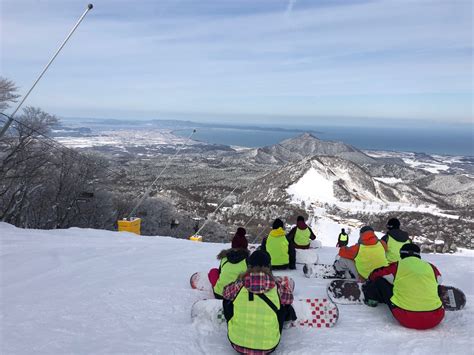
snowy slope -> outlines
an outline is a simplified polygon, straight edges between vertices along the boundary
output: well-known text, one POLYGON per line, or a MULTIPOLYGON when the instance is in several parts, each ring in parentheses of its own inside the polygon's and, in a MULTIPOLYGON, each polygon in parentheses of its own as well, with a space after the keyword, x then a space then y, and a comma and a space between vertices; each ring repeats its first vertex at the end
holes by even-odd
MULTIPOLYGON (((358 211, 365 212, 380 213, 390 211, 410 211, 430 213, 434 215, 457 219, 458 216, 444 213, 437 206, 428 203, 422 204, 416 203, 406 198, 410 194, 408 190, 402 193, 396 190, 392 190, 393 196, 396 196, 397 201, 391 201, 383 196, 383 191, 380 187, 388 188, 388 186, 380 186, 380 178, 376 179, 367 175, 362 177, 356 178, 350 170, 343 167, 333 166, 329 169, 319 161, 315 159, 310 162, 311 166, 304 174, 285 189, 290 198, 289 202, 299 205, 302 201, 308 205, 312 204, 320 207, 326 204, 334 205, 343 210, 354 212, 358 211), (358 200, 345 202, 340 200, 335 194, 336 183, 343 181, 345 191, 350 191, 353 198, 356 196, 358 200)), ((416 200, 420 202, 420 196, 416 200)))
MULTIPOLYGON (((190 307, 194 301, 209 296, 202 292, 190 289, 189 278, 192 272, 217 266, 216 254, 227 245, 195 242, 164 237, 139 237, 131 234, 87 229, 72 228, 67 230, 23 230, 0 222, 0 285, 1 289, 0 308, 0 353, 5 354, 80 354, 115 353, 138 354, 148 353, 169 354, 233 354, 224 331, 212 331, 190 322, 190 307)), ((436 264, 444 275, 445 284, 461 287, 469 297, 465 310, 458 312, 448 312, 445 321, 434 330, 416 331, 403 328, 394 321, 385 306, 370 308, 363 306, 340 306, 340 322, 335 328, 319 330, 288 329, 284 331, 277 354, 313 354, 324 353, 393 354, 465 354, 472 353, 474 329, 472 303, 474 299, 473 271, 473 257, 457 255, 424 255, 427 259, 436 264)), ((295 297, 325 297, 325 280, 305 279, 299 270, 277 273, 290 275, 296 282, 295 297)), ((333 236, 326 236, 326 243, 335 245, 337 225, 320 225, 320 234, 326 228, 333 236)), ((322 262, 331 262, 336 252, 336 248, 326 247, 321 250, 320 258, 322 262)))

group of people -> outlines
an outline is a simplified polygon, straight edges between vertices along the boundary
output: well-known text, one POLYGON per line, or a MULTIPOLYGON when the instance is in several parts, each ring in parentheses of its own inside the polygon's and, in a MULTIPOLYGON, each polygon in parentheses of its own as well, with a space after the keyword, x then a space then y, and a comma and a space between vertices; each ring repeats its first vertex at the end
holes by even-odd
POLYGON ((344 246, 339 249, 338 257, 333 266, 342 278, 355 278, 364 283, 362 288, 364 295, 364 303, 375 308, 379 303, 385 303, 396 320, 405 327, 416 329, 431 329, 440 323, 444 317, 444 309, 438 293, 438 286, 441 282, 441 274, 435 266, 421 259, 420 248, 410 240, 408 233, 400 229, 400 221, 396 218, 392 218, 387 223, 387 233, 379 240, 370 226, 361 228, 358 242, 352 246, 344 246))
MULTIPOLYGON (((233 238, 230 249, 221 251, 217 257, 220 262, 219 268, 209 270, 209 277, 216 298, 223 300, 224 314, 228 324, 228 337, 233 347, 237 352, 245 354, 267 354, 275 350, 279 343, 284 322, 296 320, 296 315, 291 305, 293 301, 293 291, 281 278, 273 276, 272 269, 296 269, 295 249, 307 249, 316 236, 300 215, 295 226, 286 234, 283 221, 277 218, 273 223, 272 229, 259 248, 250 255, 245 228, 239 227, 233 238)), ((375 307, 380 303, 386 303, 395 318, 405 327, 417 329, 429 329, 440 323, 444 316, 444 310, 438 294, 438 285, 441 275, 435 266, 421 259, 419 247, 411 241, 407 233, 400 229, 399 219, 393 218, 387 222, 387 233, 381 239, 377 238, 373 229, 369 226, 362 227, 356 244, 348 247, 349 237, 343 228, 338 237, 339 252, 334 267, 338 277, 357 279, 363 283, 364 302, 369 306, 375 307)))

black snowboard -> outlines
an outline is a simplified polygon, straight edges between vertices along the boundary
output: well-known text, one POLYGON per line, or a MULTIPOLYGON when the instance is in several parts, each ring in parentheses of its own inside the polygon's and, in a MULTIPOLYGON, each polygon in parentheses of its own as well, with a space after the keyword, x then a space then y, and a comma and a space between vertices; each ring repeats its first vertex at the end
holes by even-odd
MULTIPOLYGON (((332 280, 328 286, 327 291, 329 297, 334 303, 341 304, 362 304, 364 300, 364 296, 362 290, 362 283, 352 280, 332 280)), ((462 290, 452 286, 439 285, 438 292, 441 300, 446 311, 454 311, 463 309, 466 303, 466 297, 462 290)))

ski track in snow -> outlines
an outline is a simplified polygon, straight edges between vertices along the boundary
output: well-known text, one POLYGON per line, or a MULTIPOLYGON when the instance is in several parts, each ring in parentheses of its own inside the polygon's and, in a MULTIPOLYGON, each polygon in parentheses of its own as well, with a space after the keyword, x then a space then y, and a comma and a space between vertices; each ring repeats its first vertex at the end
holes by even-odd
MULTIPOLYGON (((189 316, 192 303, 211 294, 190 289, 189 278, 194 271, 205 271, 218 265, 216 258, 218 252, 229 245, 193 242, 165 237, 140 237, 127 233, 75 228, 64 230, 22 230, 0 222, 0 336, 0 354, 99 354, 145 354, 235 354, 228 341, 225 329, 215 329, 205 324, 193 324, 189 316)), ((436 329, 425 331, 412 330, 400 327, 383 304, 373 308, 357 305, 339 305, 340 321, 334 328, 317 330, 292 328, 284 331, 276 354, 337 354, 344 353, 367 354, 470 354, 474 348, 474 331, 472 302, 474 298, 474 259, 472 253, 451 255, 431 254, 422 256, 439 267, 445 284, 460 287, 467 294, 467 305, 463 311, 446 313, 446 318, 436 329)), ((274 274, 291 276, 296 281, 295 298, 326 297, 327 280, 306 279, 299 264, 296 271, 279 271, 274 274)), ((314 227, 319 239, 326 245, 335 245, 340 227, 337 223, 321 220, 314 227)), ((327 246, 320 249, 320 263, 331 263, 338 249, 327 246)), ((355 236, 351 234, 351 242, 355 242, 355 236)))

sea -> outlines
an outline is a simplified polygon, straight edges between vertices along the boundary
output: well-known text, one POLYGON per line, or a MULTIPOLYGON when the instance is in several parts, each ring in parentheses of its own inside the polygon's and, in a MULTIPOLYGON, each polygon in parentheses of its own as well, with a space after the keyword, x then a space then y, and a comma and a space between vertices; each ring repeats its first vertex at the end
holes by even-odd
MULTIPOLYGON (((472 125, 464 125, 460 127, 454 126, 416 128, 404 127, 392 127, 388 128, 339 126, 309 127, 295 129, 276 127, 250 127, 246 126, 238 127, 234 126, 224 127, 202 127, 193 135, 193 139, 215 144, 219 144, 249 147, 262 147, 276 144, 286 139, 298 136, 305 132, 309 132, 318 138, 323 140, 343 142, 365 150, 379 150, 405 152, 412 152, 443 155, 462 156, 474 156, 474 137, 472 125)), ((192 132, 187 128, 173 132, 186 138, 192 132)))

